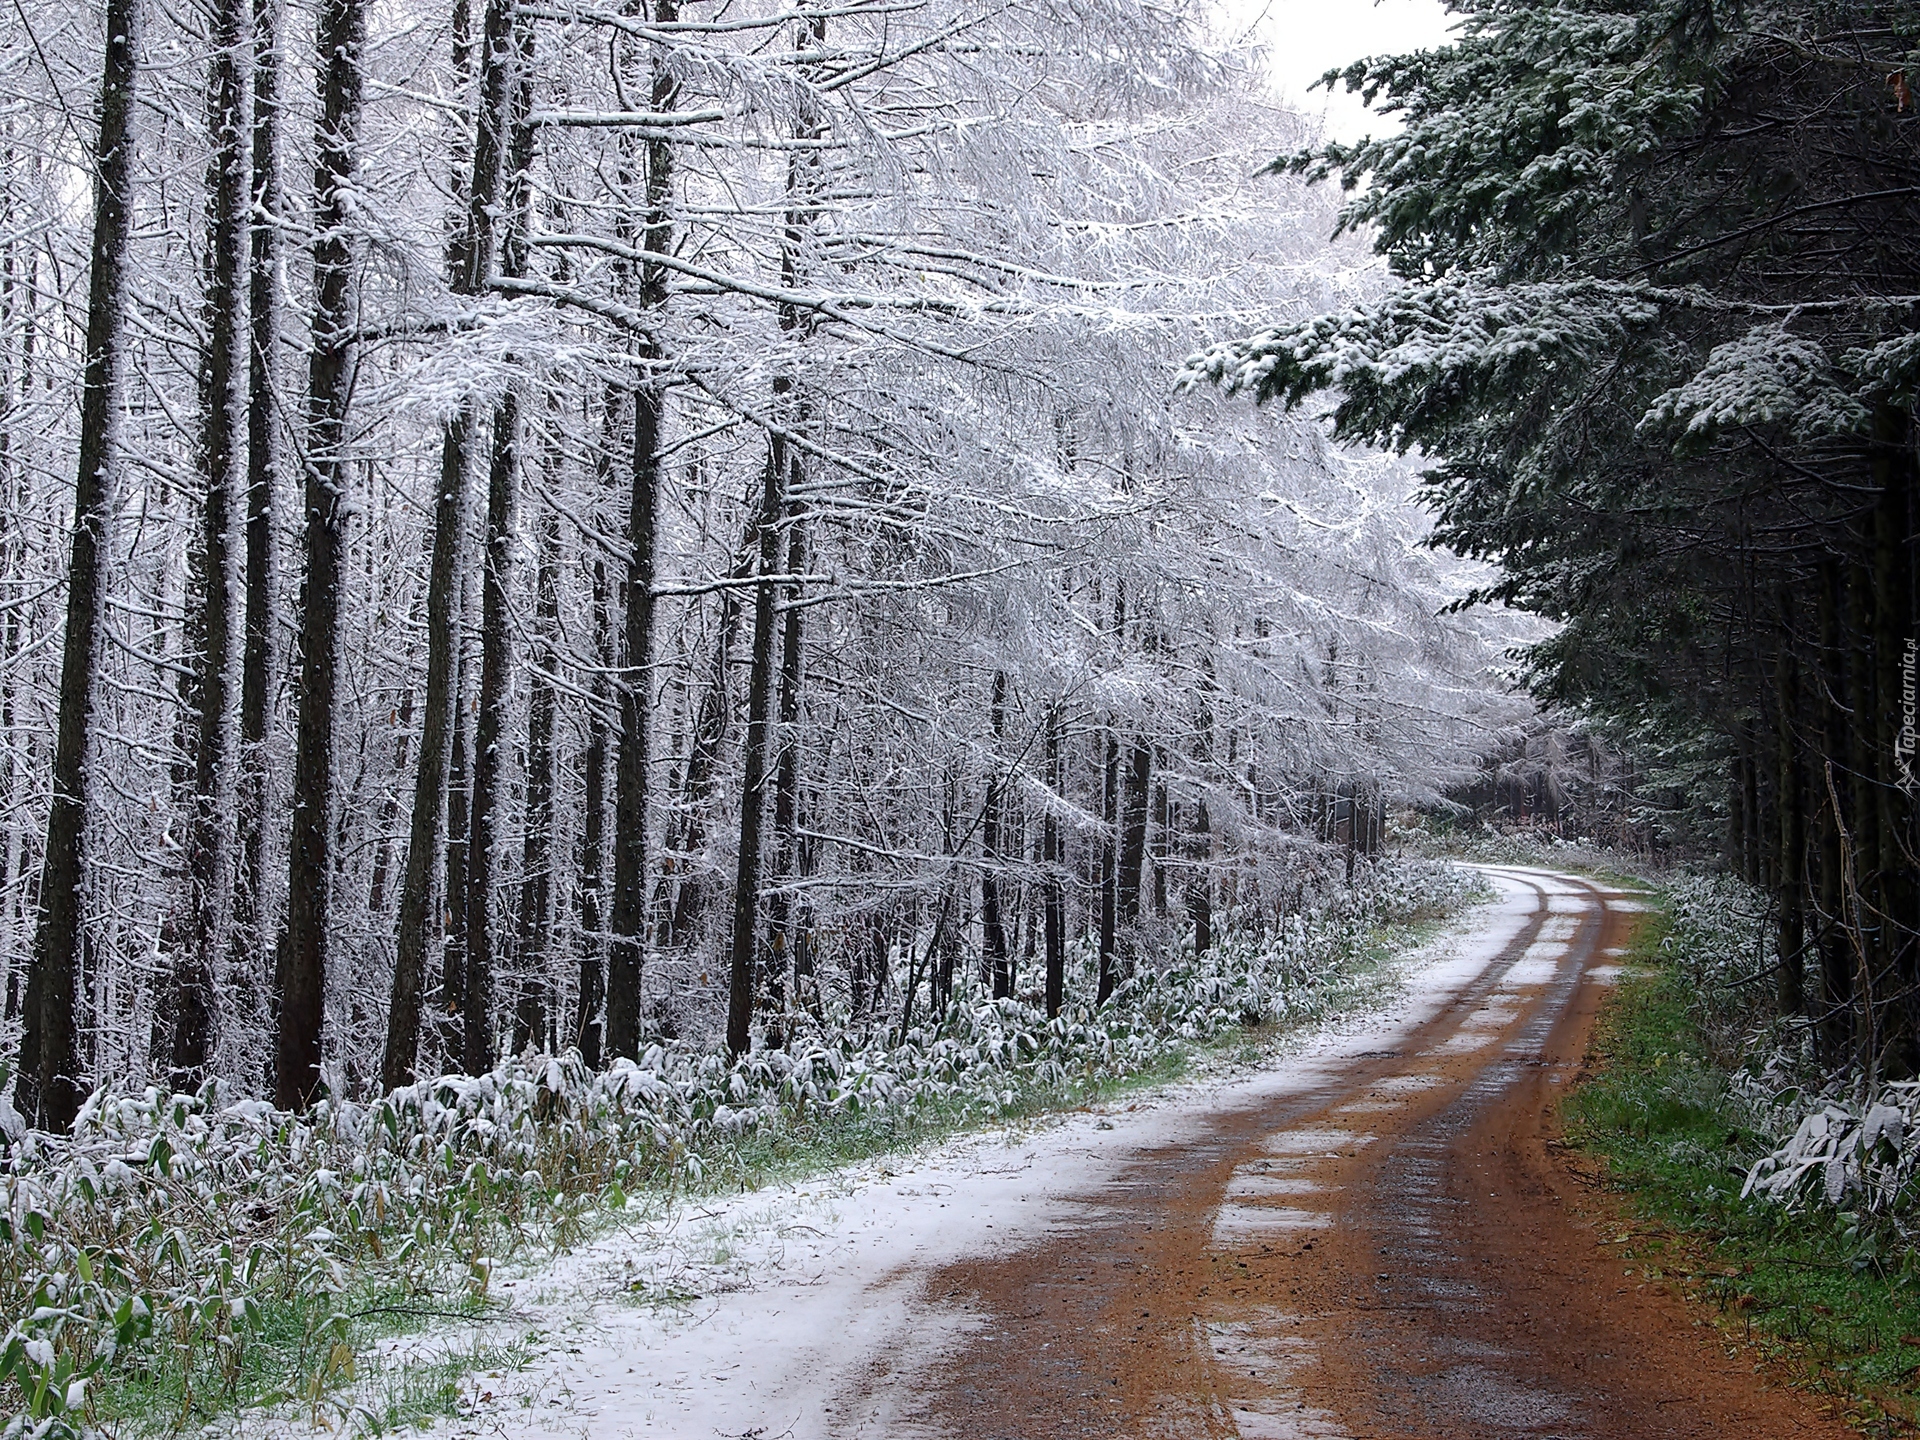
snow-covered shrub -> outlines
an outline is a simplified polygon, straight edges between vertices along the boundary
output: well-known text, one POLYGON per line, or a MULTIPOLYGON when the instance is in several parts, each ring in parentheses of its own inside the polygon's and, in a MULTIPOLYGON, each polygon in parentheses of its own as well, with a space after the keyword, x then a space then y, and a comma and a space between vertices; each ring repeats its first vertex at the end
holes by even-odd
POLYGON ((746 1138, 804 1125, 936 1107, 981 1116, 1147 1067, 1173 1047, 1256 1021, 1309 1013, 1370 945, 1381 926, 1453 907, 1476 893, 1478 877, 1431 861, 1372 866, 1361 884, 1254 934, 1231 933, 1203 956, 1185 950, 1124 980, 1106 1006, 1073 1005, 1053 1019, 1021 999, 991 999, 966 982, 943 1014, 889 1043, 797 1034, 784 1050, 755 1050, 731 1062, 723 1051, 667 1042, 595 1073, 575 1054, 511 1058, 484 1076, 439 1076, 365 1104, 329 1098, 300 1116, 234 1094, 217 1080, 195 1094, 101 1089, 85 1103, 70 1138, 12 1129, 0 1182, 0 1292, 6 1327, 0 1370, 27 1403, 3 1440, 50 1440, 80 1432, 87 1382, 136 1341, 173 1347, 173 1367, 203 1386, 230 1383, 265 1305, 296 1301, 307 1317, 312 1372, 299 1380, 315 1398, 350 1357, 342 1306, 375 1284, 419 1292, 461 1285, 483 1296, 498 1253, 534 1237, 575 1234, 588 1211, 622 1207, 641 1189, 694 1184, 746 1138))
POLYGON ((1801 1119, 1789 1141, 1753 1165, 1741 1192, 1791 1204, 1811 1200, 1887 1216, 1912 1207, 1914 1178, 1920 1171, 1920 1081, 1887 1084, 1874 1100, 1852 1106, 1826 1101, 1801 1119))
MULTIPOLYGON (((1760 891, 1731 875, 1682 873, 1672 878, 1667 885, 1670 930, 1661 945, 1693 992, 1697 1016, 1712 1052, 1727 1059, 1756 1052, 1757 1032, 1769 1030, 1773 1023, 1774 981, 1777 953, 1766 897, 1760 891)), ((1757 1048, 1771 1051, 1785 1038, 1768 1034, 1757 1048)))

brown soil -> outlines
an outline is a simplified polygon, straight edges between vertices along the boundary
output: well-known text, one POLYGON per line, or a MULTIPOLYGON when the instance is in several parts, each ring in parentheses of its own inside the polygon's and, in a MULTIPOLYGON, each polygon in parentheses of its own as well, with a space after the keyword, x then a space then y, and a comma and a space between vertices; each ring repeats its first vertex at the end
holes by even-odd
POLYGON ((1591 885, 1550 913, 1547 891, 1573 882, 1512 872, 1541 891, 1533 917, 1500 958, 1393 1052, 1370 1055, 1311 1093, 1217 1114, 1179 1144, 1141 1153, 1112 1187, 1088 1199, 1090 1220, 1033 1249, 952 1266, 931 1277, 929 1299, 964 1306, 980 1320, 958 1350, 939 1364, 901 1419, 980 1440, 1099 1436, 1390 1437, 1832 1437, 1852 1433, 1800 1394, 1775 1387, 1685 1304, 1602 1250, 1598 1233, 1574 1212, 1587 1197, 1550 1148, 1553 1104, 1577 1069, 1605 982, 1588 974, 1628 939, 1634 916, 1591 885))

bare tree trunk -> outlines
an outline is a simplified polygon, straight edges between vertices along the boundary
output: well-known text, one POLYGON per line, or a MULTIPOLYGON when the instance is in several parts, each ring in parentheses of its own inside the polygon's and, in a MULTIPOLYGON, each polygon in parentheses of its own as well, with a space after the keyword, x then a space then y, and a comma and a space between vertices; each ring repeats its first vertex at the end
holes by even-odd
POLYGON ((390 1091, 416 1079, 422 996, 428 958, 439 926, 435 924, 450 778, 450 740, 456 722, 459 628, 453 611, 461 580, 460 550, 464 532, 468 414, 463 412, 443 430, 440 474, 436 498, 426 607, 428 649, 420 743, 397 928, 396 955, 381 1072, 382 1087, 390 1091))
POLYGON ((1118 887, 1117 838, 1120 821, 1120 774, 1118 737, 1110 727, 1103 731, 1102 833, 1100 863, 1100 884, 1101 902, 1098 961, 1097 1004, 1105 1004, 1115 988, 1117 967, 1118 887))
MULTIPOLYGON (((628 543, 623 675, 620 691, 621 728, 616 773, 612 934, 608 962, 606 1046, 611 1056, 637 1058, 641 1033, 641 992, 648 903, 645 842, 648 813, 648 735, 658 494, 660 479, 660 439, 665 420, 666 394, 662 381, 646 377, 636 389, 628 543)), ((673 151, 670 143, 656 134, 646 145, 646 226, 641 249, 663 255, 672 247, 673 151)), ((670 113, 679 95, 678 79, 666 64, 655 62, 650 98, 655 113, 670 113)), ((661 308, 667 300, 666 277, 659 265, 643 265, 637 300, 642 311, 661 308)), ((656 24, 677 22, 677 0, 653 0, 656 24)), ((649 347, 642 358, 655 363, 662 358, 649 347)))
POLYGON ((83 959, 82 891, 87 871, 88 764, 105 585, 104 558, 114 502, 114 451, 128 245, 132 219, 132 114, 137 63, 136 0, 109 0, 95 165, 94 214, 78 464, 51 801, 33 952, 27 982, 15 1104, 31 1124, 62 1134, 70 1129, 82 1097, 76 1016, 76 985, 83 959))
POLYGON ((275 614, 278 571, 273 529, 279 476, 277 447, 278 311, 275 289, 279 259, 278 221, 282 207, 279 168, 279 0, 254 0, 252 203, 248 286, 250 334, 247 407, 247 480, 245 558, 245 606, 240 709, 240 775, 238 780, 234 936, 238 995, 230 1002, 250 1020, 264 1019, 260 999, 271 925, 268 918, 266 846, 269 774, 266 747, 275 664, 275 614))
MULTIPOLYGON (((1042 840, 1043 860, 1045 864, 1043 910, 1045 951, 1045 1006, 1049 1020, 1058 1015, 1064 1004, 1066 933, 1065 896, 1065 854, 1057 815, 1051 803, 1043 819, 1042 840)), ((1065 781, 1060 709, 1056 704, 1048 710, 1046 740, 1049 787, 1056 797, 1063 796, 1065 781)))
POLYGON ((462 1039, 463 1068, 471 1075, 490 1070, 495 1060, 494 983, 497 966, 494 919, 494 898, 505 732, 510 696, 512 662, 507 604, 519 422, 517 396, 510 390, 495 407, 484 569, 482 579, 481 668, 475 746, 465 907, 467 936, 462 1039))
POLYGON ((193 934, 176 959, 170 1082, 176 1090, 191 1088, 206 1076, 216 1038, 214 963, 229 947, 233 869, 231 833, 236 787, 237 744, 233 665, 235 633, 243 628, 233 528, 245 505, 248 392, 249 213, 252 198, 250 89, 247 78, 252 59, 250 0, 221 0, 214 13, 208 119, 213 148, 207 180, 209 226, 205 304, 206 342, 201 375, 203 500, 201 545, 205 585, 197 695, 199 708, 194 803, 188 858, 193 934))
MULTIPOLYGON (((414 1079, 420 1031, 421 998, 432 941, 431 928, 450 781, 449 741, 454 722, 457 627, 452 622, 466 523, 466 484, 476 420, 468 406, 443 426, 439 485, 434 509, 428 599, 428 655, 420 759, 416 774, 381 1081, 389 1090, 414 1079)), ((465 216, 450 251, 452 289, 473 297, 484 293, 496 269, 501 191, 506 171, 512 98, 515 7, 511 0, 492 0, 484 13, 481 81, 465 216)), ((484 745, 476 759, 474 825, 491 824, 490 805, 480 794, 487 779, 484 745)), ((456 70, 470 65, 465 12, 455 18, 456 70)), ((448 889, 448 904, 471 908, 470 893, 448 889)), ((489 544, 492 534, 493 476, 489 476, 489 544)), ((490 949, 491 925, 486 925, 479 944, 490 949)), ((471 946, 461 956, 462 965, 473 963, 471 946)), ((461 994, 470 997, 473 989, 462 977, 461 994)), ((483 653, 483 729, 486 679, 483 653)))
POLYGON ((544 1046, 551 1006, 550 968, 553 913, 554 735, 557 699, 549 677, 557 661, 553 641, 558 625, 558 578, 559 520, 551 508, 542 515, 536 589, 536 618, 530 664, 525 830, 519 928, 519 981, 513 1047, 517 1054, 529 1045, 544 1046))
POLYGON ((330 922, 335 699, 348 506, 348 415, 353 385, 356 313, 352 237, 365 30, 364 0, 323 0, 317 28, 322 110, 316 134, 313 259, 314 301, 306 425, 305 492, 305 575, 287 920, 276 957, 275 1098, 281 1108, 304 1109, 318 1095, 330 922))
POLYGON ((1141 958, 1141 903, 1150 799, 1152 751, 1149 742, 1137 737, 1129 748, 1128 763, 1122 786, 1120 848, 1117 883, 1117 920, 1120 954, 1129 973, 1141 958))
POLYGON ((1005 671, 996 671, 991 686, 990 721, 995 747, 993 770, 989 773, 982 830, 983 864, 981 879, 983 954, 992 994, 998 1000, 1012 995, 1014 980, 1010 952, 1002 912, 1000 882, 1005 812, 1004 786, 999 770, 998 750, 1005 731, 1007 681, 1005 671))
MULTIPOLYGON (((597 704, 590 710, 588 740, 584 764, 585 805, 581 889, 583 935, 573 1041, 589 1066, 598 1069, 602 1058, 601 1007, 605 998, 606 945, 605 864, 605 824, 609 739, 608 727, 597 704)), ((603 671, 612 664, 608 585, 604 564, 595 560, 592 584, 593 620, 598 659, 603 671)), ((594 690, 597 701, 607 699, 604 674, 595 676, 594 690)))
POLYGON ((783 512, 788 458, 785 437, 770 433, 764 480, 759 547, 759 579, 756 583, 741 803, 733 930, 730 957, 727 1045, 736 1058, 749 1048, 754 999, 758 900, 773 667, 772 656, 775 623, 774 580, 779 561, 779 523, 783 512))
POLYGON ((453 678, 454 716, 449 781, 444 910, 446 934, 442 952, 435 1021, 442 1063, 450 1067, 458 1063, 464 1050, 461 1028, 464 1022, 467 967, 467 904, 470 838, 470 710, 467 699, 471 660, 466 653, 465 620, 472 604, 463 583, 461 613, 456 625, 456 672, 453 678))
MULTIPOLYGON (((494 907, 513 663, 508 597, 520 463, 520 396, 511 387, 494 403, 482 591, 482 648, 467 891, 467 971, 463 1041, 465 1068, 474 1075, 491 1068, 496 1059, 494 993, 501 968, 494 907)), ((497 253, 500 273, 516 278, 526 274, 528 171, 532 161, 532 129, 517 122, 530 97, 530 30, 518 21, 516 0, 490 0, 486 15, 482 115, 475 152, 474 209, 505 218, 475 225, 474 274, 488 273, 497 253), (490 191, 495 203, 482 206, 481 197, 490 191)))
MULTIPOLYGON (((730 720, 728 673, 742 609, 734 589, 722 592, 709 678, 698 705, 680 796, 683 818, 668 862, 683 869, 666 910, 661 944, 676 949, 692 943, 711 885, 706 876, 687 873, 706 842, 706 812, 715 789, 714 773, 730 720)), ((758 544, 759 518, 755 510, 728 578, 738 581, 751 576, 758 544)))
MULTIPOLYGON (((789 886, 799 876, 799 767, 798 726, 802 677, 802 610, 797 606, 802 590, 797 580, 785 587, 789 607, 782 617, 781 657, 777 727, 779 757, 775 772, 774 832, 776 839, 775 873, 789 886)), ((780 888, 769 899, 769 996, 774 1014, 768 1023, 767 1044, 776 1048, 784 1043, 788 968, 800 962, 794 945, 793 902, 788 889, 780 888)), ((805 530, 802 506, 792 505, 787 550, 787 571, 795 576, 803 572, 805 563, 805 530)))

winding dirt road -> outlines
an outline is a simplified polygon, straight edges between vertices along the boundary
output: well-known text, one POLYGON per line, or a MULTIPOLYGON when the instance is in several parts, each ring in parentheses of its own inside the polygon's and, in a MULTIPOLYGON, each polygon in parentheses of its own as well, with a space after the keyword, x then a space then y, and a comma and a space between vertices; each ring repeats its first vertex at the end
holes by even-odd
POLYGON ((966 1341, 922 1380, 900 1417, 934 1432, 1013 1440, 1090 1436, 1243 1437, 1837 1437, 1850 1433, 1794 1393, 1770 1390, 1660 1287, 1634 1283, 1569 1210, 1580 1197, 1547 1148, 1550 1109, 1579 1064, 1592 1018, 1632 924, 1632 901, 1581 880, 1534 871, 1488 870, 1515 925, 1511 939, 1440 1009, 1388 1050, 1360 1054, 1322 1083, 1250 1108, 1225 1110, 1176 1140, 1142 1152, 1085 1204, 1085 1222, 1000 1259, 949 1264, 931 1278, 927 1290, 978 1315, 966 1341))
POLYGON ((549 1338, 537 1362, 482 1375, 455 1432, 470 1436, 796 1440, 1180 1440, 1293 1437, 1654 1440, 1658 1437, 1837 1440, 1851 1433, 1801 1395, 1768 1386, 1704 1321, 1610 1253, 1576 1212, 1592 1202, 1549 1150, 1552 1103, 1575 1076, 1592 1019, 1640 908, 1630 896, 1546 871, 1488 869, 1499 896, 1405 963, 1405 993, 1383 1012, 1312 1037, 1263 1070, 1033 1127, 970 1137, 895 1168, 885 1163, 693 1208, 501 1283, 519 1323, 534 1320, 549 1338))

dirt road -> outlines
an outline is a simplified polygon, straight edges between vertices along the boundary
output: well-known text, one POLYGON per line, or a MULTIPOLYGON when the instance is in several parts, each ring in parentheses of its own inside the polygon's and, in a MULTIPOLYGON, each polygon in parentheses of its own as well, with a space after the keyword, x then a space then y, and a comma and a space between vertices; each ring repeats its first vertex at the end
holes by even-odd
POLYGON ((1490 964, 1393 1048, 1363 1054, 1315 1088, 1223 1114, 1170 1143, 1141 1153, 1088 1202, 1094 1216, 1040 1248, 944 1267, 928 1291, 969 1305, 983 1320, 926 1384, 906 1416, 936 1430, 1022 1440, 1072 1436, 1631 1437, 1835 1436, 1847 1433, 1795 1395, 1766 1391, 1666 1294, 1633 1281, 1569 1212, 1568 1180, 1547 1151, 1547 1114, 1578 1065, 1594 1011, 1631 924, 1630 903, 1582 881, 1530 871, 1489 872, 1522 922, 1490 964))
POLYGON ((1552 1158, 1546 1117, 1574 1071, 1638 905, 1583 881, 1536 871, 1489 870, 1501 897, 1409 964, 1405 996, 1386 1012, 1321 1036, 1255 1076, 1181 1088, 1159 1099, 1006 1136, 975 1136, 898 1171, 884 1166, 679 1217, 670 1229, 613 1240, 505 1285, 548 1336, 544 1359, 489 1376, 460 1429, 474 1434, 960 1440, 1475 1437, 1839 1439, 1849 1433, 1796 1393, 1770 1389, 1695 1316, 1606 1251, 1573 1210, 1590 1202, 1552 1158), (685 1298, 635 1306, 633 1298, 672 1292, 685 1298))

